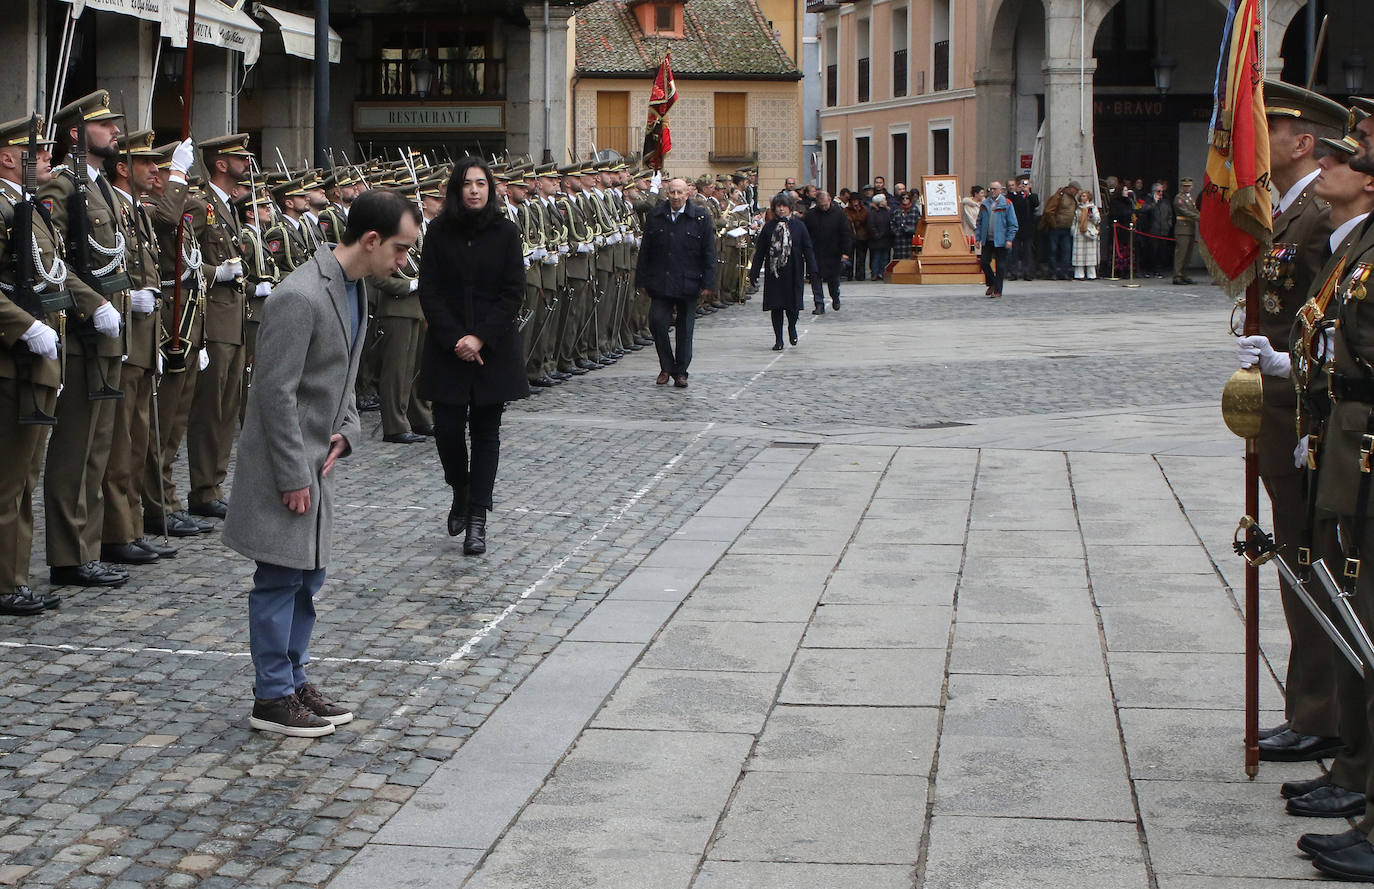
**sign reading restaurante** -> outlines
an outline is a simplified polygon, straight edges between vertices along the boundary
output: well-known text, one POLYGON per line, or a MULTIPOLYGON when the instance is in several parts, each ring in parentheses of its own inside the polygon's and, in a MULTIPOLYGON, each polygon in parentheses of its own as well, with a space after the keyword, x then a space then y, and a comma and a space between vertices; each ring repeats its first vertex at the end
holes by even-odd
POLYGON ((405 104, 380 102, 376 103, 356 103, 355 108, 355 129, 359 131, 411 131, 500 130, 504 128, 504 103, 474 104, 405 104))

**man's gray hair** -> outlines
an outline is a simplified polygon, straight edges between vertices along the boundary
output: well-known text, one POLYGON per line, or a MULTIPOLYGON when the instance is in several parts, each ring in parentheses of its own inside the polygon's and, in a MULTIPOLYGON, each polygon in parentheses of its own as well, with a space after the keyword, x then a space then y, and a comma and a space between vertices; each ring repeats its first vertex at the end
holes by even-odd
POLYGON ((872 199, 872 203, 879 204, 886 204, 886 196, 881 193, 875 195, 872 199))

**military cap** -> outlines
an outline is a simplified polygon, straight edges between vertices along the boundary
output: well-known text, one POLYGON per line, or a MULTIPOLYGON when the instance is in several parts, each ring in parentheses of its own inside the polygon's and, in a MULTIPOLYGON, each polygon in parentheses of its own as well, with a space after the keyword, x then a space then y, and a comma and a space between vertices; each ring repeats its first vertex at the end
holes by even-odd
POLYGON ((1314 92, 1295 85, 1280 81, 1266 80, 1264 84, 1265 115, 1273 117, 1301 119, 1318 125, 1340 130, 1344 127, 1348 118, 1347 110, 1338 103, 1314 92))
POLYGON ((1179 180, 1179 185, 1185 188, 1193 186, 1194 182, 1192 178, 1188 177, 1184 177, 1179 180))
POLYGON ((724 174, 720 174, 715 177, 715 183, 719 186, 729 186, 732 182, 731 177, 724 174))
POLYGON ((749 178, 748 174, 738 170, 730 175, 731 181, 735 183, 747 182, 749 178))
POLYGON ((528 187, 528 184, 525 178, 525 170, 518 168, 506 171, 504 175, 505 181, 509 186, 528 187))
POLYGON ((13 146, 24 147, 28 145, 31 121, 36 117, 37 145, 42 146, 51 146, 54 141, 44 138, 44 122, 41 114, 36 114, 0 124, 0 146, 13 146))
POLYGON ((423 197, 429 197, 440 198, 444 197, 443 191, 445 179, 441 176, 437 176, 422 181, 419 185, 418 193, 423 197))
POLYGON ((250 204, 260 206, 269 206, 272 202, 272 198, 265 187, 260 187, 255 190, 251 189, 235 199, 234 203, 239 206, 250 204))
POLYGON ((1357 137, 1347 132, 1341 139, 1321 138, 1321 143, 1334 151, 1343 155, 1348 158, 1356 155, 1360 152, 1361 144, 1357 137))
MULTIPOLYGON (((1348 117, 1345 126, 1345 133, 1353 133, 1360 123, 1371 116, 1371 111, 1366 109, 1355 103, 1348 111, 1348 117)), ((1374 109, 1374 104, 1370 106, 1374 109)))
POLYGON ((237 134, 230 134, 203 141, 198 146, 207 158, 221 155, 230 155, 248 157, 254 156, 248 147, 249 134, 239 133, 237 134))
POLYGON ((538 166, 535 170, 536 175, 540 178, 556 177, 559 175, 557 165, 551 161, 550 163, 538 166))
POLYGON ((101 89, 80 98, 60 108, 55 115, 56 123, 69 125, 81 120, 91 122, 123 119, 124 114, 113 112, 110 108, 108 91, 101 89))
POLYGON ((303 187, 303 179, 298 178, 285 181, 271 186, 272 196, 279 200, 288 197, 298 197, 305 196, 306 193, 303 187))
POLYGON ((696 178, 693 182, 694 186, 699 190, 704 189, 713 185, 713 181, 710 177, 702 175, 696 178))
POLYGON ((144 129, 135 131, 119 137, 120 148, 127 148, 128 153, 133 157, 156 159, 160 161, 162 157, 161 150, 152 146, 155 136, 153 129, 144 129))
POLYGON ((153 150, 158 154, 159 158, 158 169, 169 169, 173 153, 179 142, 170 142, 154 148, 153 150))
POLYGON ((302 185, 303 190, 307 191, 316 190, 321 190, 329 187, 326 183, 326 178, 322 175, 321 171, 313 170, 307 173, 303 178, 302 185))
POLYGON ((1374 115, 1374 100, 1365 97, 1353 96, 1350 99, 1351 105, 1355 108, 1360 110, 1367 116, 1374 115))

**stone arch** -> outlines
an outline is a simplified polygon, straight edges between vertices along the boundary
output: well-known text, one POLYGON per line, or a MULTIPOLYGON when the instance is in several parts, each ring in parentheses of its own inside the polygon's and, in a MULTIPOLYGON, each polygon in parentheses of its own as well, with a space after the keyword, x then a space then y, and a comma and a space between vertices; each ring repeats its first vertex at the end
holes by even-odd
POLYGON ((985 7, 985 26, 979 29, 980 38, 977 50, 974 80, 976 92, 977 124, 976 181, 983 182, 1006 176, 1012 169, 1010 163, 1014 158, 1017 91, 1017 49, 1025 38, 1033 39, 1038 46, 1043 44, 1048 0, 995 0, 985 7))

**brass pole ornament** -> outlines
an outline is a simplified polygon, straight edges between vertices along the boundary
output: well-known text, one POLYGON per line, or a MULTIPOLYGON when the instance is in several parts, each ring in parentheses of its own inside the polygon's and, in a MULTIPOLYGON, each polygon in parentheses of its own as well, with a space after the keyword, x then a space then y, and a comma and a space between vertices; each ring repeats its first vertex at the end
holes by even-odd
POLYGON ((1257 366, 1237 370, 1228 380, 1223 390, 1221 408, 1224 421, 1231 432, 1241 438, 1251 440, 1257 437, 1260 431, 1263 403, 1263 387, 1262 376, 1257 366))

